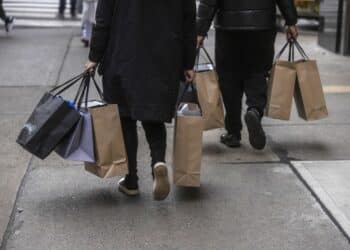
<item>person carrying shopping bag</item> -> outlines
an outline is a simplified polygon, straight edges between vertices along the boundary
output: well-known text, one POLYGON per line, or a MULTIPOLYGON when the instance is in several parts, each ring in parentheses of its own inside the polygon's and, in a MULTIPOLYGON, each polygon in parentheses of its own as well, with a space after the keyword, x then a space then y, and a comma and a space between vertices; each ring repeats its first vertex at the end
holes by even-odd
POLYGON ((82 26, 82 35, 81 40, 85 47, 89 47, 93 26, 95 22, 95 16, 97 5, 97 1, 99 0, 83 0, 83 7, 82 26))
POLYGON ((266 144, 266 137, 261 122, 266 104, 267 86, 266 80, 268 73, 272 67, 276 34, 276 4, 286 21, 287 38, 297 39, 298 33, 296 26, 297 20, 297 13, 293 0, 200 0, 197 20, 198 46, 202 44, 215 16, 216 40, 216 63, 220 85, 226 110, 225 127, 228 132, 220 137, 221 142, 230 147, 240 147, 242 124, 241 118, 243 93, 246 93, 248 110, 245 115, 245 119, 248 129, 250 142, 254 149, 262 150, 266 144))
POLYGON ((170 192, 170 186, 167 167, 165 162, 166 146, 166 131, 165 122, 170 122, 174 116, 180 80, 191 82, 195 79, 193 70, 196 54, 196 0, 139 1, 121 0, 103 0, 98 2, 95 25, 93 31, 90 48, 89 60, 86 65, 87 69, 93 71, 99 64, 98 71, 103 77, 104 97, 108 103, 118 103, 129 166, 129 174, 119 182, 119 190, 126 195, 135 195, 139 194, 137 170, 137 155, 138 139, 136 122, 141 120, 150 148, 152 161, 153 189, 154 200, 164 200, 170 192))

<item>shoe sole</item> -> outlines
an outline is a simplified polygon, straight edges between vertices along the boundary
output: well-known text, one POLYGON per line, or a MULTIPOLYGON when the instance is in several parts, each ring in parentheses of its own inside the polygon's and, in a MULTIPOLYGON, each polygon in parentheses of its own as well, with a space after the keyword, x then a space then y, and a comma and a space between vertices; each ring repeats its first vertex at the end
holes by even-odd
POLYGON ((237 148, 241 147, 241 144, 240 143, 236 144, 231 144, 225 141, 225 139, 220 138, 220 142, 226 146, 230 148, 237 148))
POLYGON ((138 196, 140 194, 139 190, 130 190, 120 185, 119 184, 118 190, 122 193, 128 196, 138 196))
POLYGON ((251 114, 248 112, 245 116, 245 121, 248 129, 249 135, 249 140, 252 147, 258 150, 262 150, 265 148, 266 144, 266 136, 261 124, 260 120, 255 115, 251 114))
POLYGON ((154 200, 161 201, 167 198, 170 192, 170 184, 169 180, 167 167, 164 165, 159 165, 154 168, 154 177, 153 196, 154 200))

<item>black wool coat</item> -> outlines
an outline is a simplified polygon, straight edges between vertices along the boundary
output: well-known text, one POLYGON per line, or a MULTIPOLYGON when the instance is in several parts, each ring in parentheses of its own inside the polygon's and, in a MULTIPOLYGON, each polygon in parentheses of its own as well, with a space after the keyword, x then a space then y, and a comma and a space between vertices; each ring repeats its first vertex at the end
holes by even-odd
POLYGON ((195 0, 101 0, 98 4, 96 16, 96 24, 93 30, 89 60, 100 63, 99 73, 103 75, 104 95, 107 102, 119 104, 121 116, 129 116, 136 120, 170 122, 173 117, 180 81, 183 76, 183 70, 193 69, 196 53, 196 7, 195 0))

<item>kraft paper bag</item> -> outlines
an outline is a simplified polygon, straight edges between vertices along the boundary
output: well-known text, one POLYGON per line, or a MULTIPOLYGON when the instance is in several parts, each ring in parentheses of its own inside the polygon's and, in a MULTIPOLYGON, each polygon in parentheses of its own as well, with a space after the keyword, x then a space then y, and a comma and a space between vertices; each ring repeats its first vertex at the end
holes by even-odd
POLYGON ((271 75, 268 84, 267 101, 266 112, 266 116, 275 119, 285 120, 289 120, 290 118, 292 107, 294 93, 296 77, 296 71, 292 62, 286 61, 276 61, 271 72, 271 75))
POLYGON ((295 91, 295 100, 297 108, 298 113, 301 118, 308 121, 319 120, 328 117, 328 111, 323 90, 319 72, 316 61, 312 60, 306 60, 304 61, 300 61, 295 63, 295 67, 297 74, 297 81, 295 91))
POLYGON ((55 151, 59 155, 66 160, 95 163, 94 142, 93 133, 91 113, 80 111, 81 117, 78 123, 73 130, 58 146, 55 151))
POLYGON ((204 129, 205 131, 219 128, 223 128, 225 125, 224 121, 225 119, 224 108, 221 91, 219 85, 218 78, 213 61, 208 53, 205 48, 202 47, 197 50, 197 62, 195 67, 196 73, 195 82, 198 94, 199 103, 203 113, 204 125, 204 129), (203 51, 208 63, 199 63, 200 51, 203 51))
POLYGON ((85 169, 95 175, 102 178, 107 178, 126 175, 128 172, 128 165, 122 129, 117 105, 106 105, 88 109, 92 117, 93 128, 94 134, 96 163, 85 163, 85 169))
POLYGON ((203 112, 204 126, 204 130, 210 130, 219 128, 223 128, 225 126, 224 119, 225 121, 224 109, 221 92, 219 86, 216 71, 212 70, 213 71, 197 72, 195 81, 198 95, 199 102, 203 112))
MULTIPOLYGON (((181 103, 178 108, 175 121, 174 140, 173 165, 173 176, 175 185, 185 187, 199 187, 201 183, 200 180, 201 173, 202 153, 203 131, 204 119, 203 121, 202 113, 198 104, 194 103, 181 103)), ((193 93, 197 92, 193 89, 193 93)))

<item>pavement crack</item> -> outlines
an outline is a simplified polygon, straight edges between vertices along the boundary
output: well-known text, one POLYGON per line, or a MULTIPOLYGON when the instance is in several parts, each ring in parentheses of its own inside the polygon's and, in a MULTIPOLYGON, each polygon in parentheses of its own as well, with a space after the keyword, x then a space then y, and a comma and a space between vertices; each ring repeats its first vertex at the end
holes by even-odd
POLYGON ((70 37, 67 43, 66 49, 64 54, 63 59, 58 71, 55 82, 57 84, 59 83, 60 77, 63 71, 65 63, 69 54, 73 40, 75 36, 74 30, 72 30, 71 33, 70 37))
POLYGON ((18 201, 20 197, 23 193, 26 180, 32 170, 32 165, 34 158, 35 157, 31 157, 31 159, 30 159, 25 173, 19 186, 16 196, 14 204, 7 227, 3 236, 0 242, 0 250, 6 250, 7 248, 7 244, 10 238, 16 230, 18 230, 23 225, 23 221, 20 221, 20 223, 16 225, 16 216, 21 213, 18 211, 17 207, 18 201))

